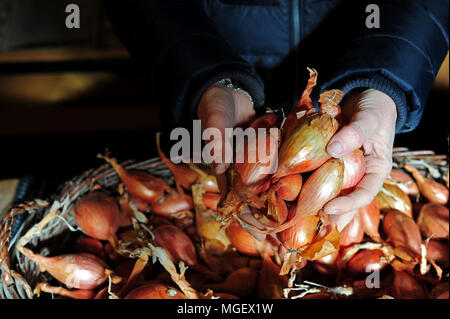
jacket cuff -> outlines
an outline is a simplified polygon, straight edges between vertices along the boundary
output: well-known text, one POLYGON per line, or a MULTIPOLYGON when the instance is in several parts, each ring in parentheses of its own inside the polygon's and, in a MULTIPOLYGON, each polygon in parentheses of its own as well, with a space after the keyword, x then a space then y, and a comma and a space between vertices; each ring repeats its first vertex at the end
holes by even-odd
POLYGON ((234 53, 232 49, 220 39, 206 35, 195 35, 177 43, 170 48, 158 62, 153 81, 157 85, 156 89, 160 96, 164 97, 162 104, 169 105, 172 111, 172 115, 176 123, 188 123, 192 116, 196 117, 196 106, 203 92, 219 79, 229 77, 238 82, 253 98, 256 105, 264 104, 264 85, 252 65, 234 53))
POLYGON ((407 97, 403 90, 400 89, 396 84, 380 75, 373 73, 375 74, 361 74, 357 76, 344 79, 334 86, 347 93, 356 88, 369 88, 376 89, 390 96, 395 103, 396 104, 397 112, 396 133, 400 133, 404 131, 404 127, 408 116, 408 110, 407 97))
MULTIPOLYGON (((397 128, 397 133, 411 131, 418 125, 424 109, 428 94, 434 81, 435 76, 433 66, 423 53, 408 41, 404 39, 382 35, 378 36, 368 36, 357 39, 352 42, 347 49, 345 54, 334 64, 338 66, 332 72, 326 76, 326 80, 321 89, 336 88, 336 83, 355 78, 371 78, 375 74, 383 78, 396 88, 400 88, 406 96, 405 103, 401 103, 397 105, 399 116, 401 116, 397 128), (372 56, 368 56, 367 47, 377 51, 372 56), (395 48, 393 49, 377 49, 375 48, 395 48), (403 117, 407 109, 406 120, 403 117), (407 107, 403 107, 406 103, 407 107)), ((376 85, 381 84, 377 81, 373 81, 371 84, 376 85)))

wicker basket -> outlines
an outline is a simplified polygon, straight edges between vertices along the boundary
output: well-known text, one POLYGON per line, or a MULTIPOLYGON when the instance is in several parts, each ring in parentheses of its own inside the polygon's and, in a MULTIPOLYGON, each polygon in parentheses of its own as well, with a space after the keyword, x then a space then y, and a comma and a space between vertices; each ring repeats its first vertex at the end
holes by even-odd
MULTIPOLYGON (((105 164, 96 169, 91 169, 63 185, 57 195, 47 201, 37 199, 32 201, 20 204, 9 210, 2 220, 0 231, 0 272, 1 276, 0 299, 33 299, 33 287, 39 282, 48 282, 52 278, 46 273, 41 273, 36 264, 18 251, 15 246, 18 241, 29 246, 34 251, 44 255, 54 255, 61 252, 73 238, 74 231, 76 227, 73 214, 72 205, 79 197, 88 192, 94 183, 101 185, 104 189, 113 189, 119 184, 120 180, 117 174, 109 164, 105 164), (24 236, 32 227, 36 227, 52 211, 59 211, 58 218, 54 218, 39 231, 30 236, 24 236)), ((162 161, 157 157, 146 161, 136 163, 128 161, 121 164, 127 169, 146 171, 156 176, 161 177, 172 183, 170 172, 162 161)))
MULTIPOLYGON (((54 255, 62 252, 73 237, 75 226, 72 207, 73 203, 81 196, 89 191, 94 183, 101 185, 103 189, 115 189, 120 180, 117 174, 107 163, 96 169, 91 169, 63 185, 57 195, 49 201, 39 200, 23 203, 14 207, 7 213, 2 221, 0 231, 0 272, 2 279, 0 293, 0 299, 33 299, 33 287, 39 282, 48 282, 53 278, 46 273, 41 273, 36 264, 20 253, 16 247, 18 242, 22 245, 28 245, 33 251, 43 255, 54 255), (54 218, 43 227, 40 231, 34 232, 32 236, 25 235, 30 229, 38 227, 50 213, 59 210, 58 218, 54 218)), ((448 155, 436 155, 431 151, 410 151, 404 148, 394 148, 393 167, 400 167, 405 163, 416 166, 429 177, 442 182, 448 171, 448 155)), ((163 178, 172 184, 172 175, 163 162, 158 157, 137 163, 128 161, 121 164, 125 169, 141 170, 163 178)))

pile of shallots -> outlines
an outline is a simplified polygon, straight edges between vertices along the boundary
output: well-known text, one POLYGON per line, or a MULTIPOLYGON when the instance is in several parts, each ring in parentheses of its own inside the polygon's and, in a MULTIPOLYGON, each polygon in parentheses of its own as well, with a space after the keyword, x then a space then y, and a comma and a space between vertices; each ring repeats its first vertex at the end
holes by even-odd
POLYGON ((280 144, 276 160, 236 163, 222 176, 216 177, 210 169, 192 164, 174 164, 161 152, 158 135, 157 144, 160 157, 173 174, 175 186, 171 186, 164 180, 141 171, 127 171, 111 157, 102 156, 117 172, 122 182, 117 189, 103 189, 97 185, 73 204, 73 212, 80 234, 74 245, 72 254, 50 257, 39 255, 26 248, 19 250, 55 278, 54 282, 39 283, 35 288, 35 294, 45 292, 71 298, 186 299, 284 298, 448 298, 449 239, 448 180, 446 187, 421 174, 415 167, 407 165, 394 169, 376 198, 367 207, 338 216, 329 216, 321 210, 333 198, 352 191, 365 173, 365 161, 362 149, 340 159, 331 158, 326 151, 327 143, 344 122, 338 104, 344 93, 338 90, 325 91, 320 97, 318 113, 314 108, 310 95, 317 78, 317 71, 310 69, 310 79, 299 103, 286 118, 280 119, 276 113, 268 113, 251 123, 252 128, 281 128, 281 136, 264 135, 264 139, 246 140, 244 159, 263 142, 267 146, 280 144), (217 181, 224 177, 224 186, 217 181))

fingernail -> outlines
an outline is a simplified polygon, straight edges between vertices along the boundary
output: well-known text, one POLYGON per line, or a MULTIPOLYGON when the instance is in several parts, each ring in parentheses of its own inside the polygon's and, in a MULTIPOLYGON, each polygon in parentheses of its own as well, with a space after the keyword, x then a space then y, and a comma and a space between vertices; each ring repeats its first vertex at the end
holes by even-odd
POLYGON ((341 143, 339 142, 332 142, 327 148, 328 152, 332 154, 330 155, 334 155, 339 156, 343 151, 343 147, 341 143))
POLYGON ((329 212, 326 214, 331 215, 338 215, 339 213, 339 211, 331 211, 333 212, 329 212))

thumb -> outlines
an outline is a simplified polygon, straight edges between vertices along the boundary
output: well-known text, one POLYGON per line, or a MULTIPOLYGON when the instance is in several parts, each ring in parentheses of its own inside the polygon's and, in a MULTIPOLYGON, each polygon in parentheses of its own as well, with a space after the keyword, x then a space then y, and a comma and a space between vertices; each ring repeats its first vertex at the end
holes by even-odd
POLYGON ((352 101, 348 103, 357 103, 354 105, 344 105, 344 107, 349 107, 354 113, 350 115, 352 119, 350 123, 337 132, 333 137, 328 144, 327 149, 328 154, 333 157, 342 157, 361 147, 368 139, 372 137, 378 128, 379 120, 378 112, 374 104, 366 100, 363 97, 352 101))

